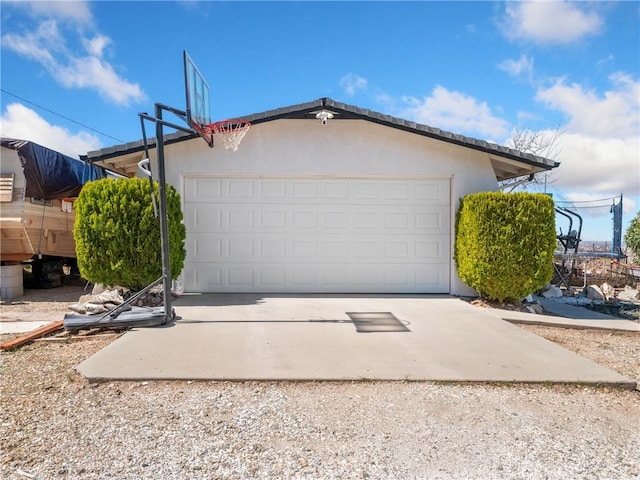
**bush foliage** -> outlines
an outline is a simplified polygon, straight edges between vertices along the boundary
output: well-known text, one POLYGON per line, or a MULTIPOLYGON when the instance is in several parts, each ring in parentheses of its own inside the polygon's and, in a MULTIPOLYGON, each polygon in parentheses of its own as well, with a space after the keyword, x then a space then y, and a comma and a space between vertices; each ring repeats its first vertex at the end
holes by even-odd
POLYGON ((625 233, 624 239, 626 246, 630 249, 632 253, 634 258, 634 262, 640 261, 640 211, 638 211, 635 216, 630 223, 625 233))
MULTIPOLYGON (((151 283, 162 275, 162 262, 159 219, 154 216, 150 182, 139 178, 123 179, 112 179, 108 178, 86 183, 75 203, 76 215, 74 230, 78 267, 83 278, 93 282, 112 286, 116 285, 138 290, 151 283)), ((172 186, 166 186, 171 276, 175 278, 181 273, 186 255, 184 244, 186 235, 179 194, 172 186)), ((158 187, 157 181, 153 186, 157 199, 158 187)))
POLYGON ((485 192, 466 196, 461 201, 456 217, 456 234, 454 252, 458 274, 465 283, 478 291, 482 297, 496 301, 519 300, 539 289, 549 282, 553 274, 553 258, 556 242, 554 205, 552 199, 545 194, 521 193, 485 192))

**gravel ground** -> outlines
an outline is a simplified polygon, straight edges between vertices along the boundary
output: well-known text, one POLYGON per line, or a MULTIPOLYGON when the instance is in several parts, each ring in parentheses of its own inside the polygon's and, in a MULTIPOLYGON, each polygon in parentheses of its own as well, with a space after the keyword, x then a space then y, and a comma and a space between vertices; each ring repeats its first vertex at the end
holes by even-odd
MULTIPOLYGON (((549 478, 640 479, 640 392, 599 387, 556 385, 470 385, 412 382, 123 382, 89 384, 73 370, 77 364, 109 343, 113 339, 95 338, 72 343, 35 342, 2 355, 1 375, 2 405, 0 416, 0 479, 234 479, 255 478, 280 479, 357 479, 466 478, 545 479, 549 478)), ((523 326, 527 329, 640 382, 640 343, 638 334, 523 326)), ((20 305, 2 305, 2 313, 17 319, 58 308, 30 298, 20 305)))

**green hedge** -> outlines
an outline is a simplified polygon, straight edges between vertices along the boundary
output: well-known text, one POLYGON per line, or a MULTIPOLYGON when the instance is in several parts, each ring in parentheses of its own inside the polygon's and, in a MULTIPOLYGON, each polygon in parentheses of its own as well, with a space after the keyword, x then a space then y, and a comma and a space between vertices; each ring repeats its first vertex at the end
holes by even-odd
POLYGON ((482 297, 496 301, 519 300, 541 288, 552 279, 553 271, 553 258, 556 242, 554 203, 551 198, 544 194, 522 193, 484 192, 463 197, 456 216, 456 233, 454 253, 458 274, 465 283, 478 291, 482 297))
MULTIPOLYGON (((138 290, 151 283, 162 275, 162 263, 159 219, 154 217, 151 195, 151 187, 148 179, 133 178, 129 179, 112 179, 108 178, 86 183, 74 205, 76 212, 74 231, 78 267, 83 278, 93 282, 112 286, 116 285, 138 290)), ((186 235, 179 195, 173 187, 166 185, 171 275, 174 279, 181 273, 186 255, 184 244, 186 235)), ((156 181, 154 188, 157 199, 158 185, 156 181)))

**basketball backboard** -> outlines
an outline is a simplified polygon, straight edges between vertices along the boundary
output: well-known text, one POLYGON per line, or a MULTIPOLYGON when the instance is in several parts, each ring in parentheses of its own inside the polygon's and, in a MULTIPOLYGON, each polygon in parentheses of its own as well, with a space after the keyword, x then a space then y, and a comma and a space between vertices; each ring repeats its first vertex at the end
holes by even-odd
POLYGON ((210 99, 210 92, 209 85, 186 51, 183 51, 186 101, 186 117, 188 125, 192 128, 212 147, 211 131, 203 128, 211 124, 210 99))

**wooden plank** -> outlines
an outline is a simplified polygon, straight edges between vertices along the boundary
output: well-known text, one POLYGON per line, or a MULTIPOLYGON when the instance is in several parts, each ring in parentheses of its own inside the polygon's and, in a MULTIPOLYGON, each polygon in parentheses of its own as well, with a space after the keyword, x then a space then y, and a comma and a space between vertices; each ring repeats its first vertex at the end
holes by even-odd
POLYGON ((36 339, 39 338, 63 328, 63 321, 60 320, 36 329, 23 335, 7 341, 1 344, 0 345, 0 350, 7 350, 19 347, 36 339))
POLYGON ((11 202, 13 197, 14 173, 7 174, 0 174, 0 202, 11 202))

